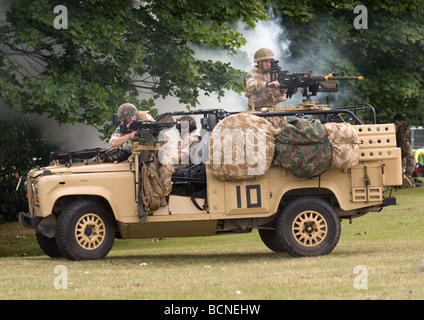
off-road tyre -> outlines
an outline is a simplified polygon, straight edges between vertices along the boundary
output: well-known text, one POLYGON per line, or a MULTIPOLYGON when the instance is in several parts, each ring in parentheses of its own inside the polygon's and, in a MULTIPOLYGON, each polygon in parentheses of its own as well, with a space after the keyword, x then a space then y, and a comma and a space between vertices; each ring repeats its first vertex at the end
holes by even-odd
POLYGON ((69 204, 60 214, 57 221, 57 226, 56 239, 58 247, 63 256, 71 260, 94 260, 104 258, 108 253, 112 247, 115 236, 115 229, 111 213, 97 202, 93 200, 84 199, 75 201, 69 204))
POLYGON ((260 237, 264 244, 271 250, 278 253, 279 252, 285 252, 284 248, 279 240, 277 233, 276 235, 276 230, 268 229, 258 229, 260 237))
POLYGON ((49 238, 42 234, 38 232, 36 232, 36 239, 43 253, 52 258, 58 258, 63 257, 63 256, 58 247, 55 238, 49 238))
POLYGON ((276 226, 276 234, 284 250, 292 256, 296 257, 326 255, 330 253, 335 247, 339 241, 341 230, 340 219, 332 206, 326 201, 317 197, 302 197, 293 201, 283 210, 278 219, 276 226))

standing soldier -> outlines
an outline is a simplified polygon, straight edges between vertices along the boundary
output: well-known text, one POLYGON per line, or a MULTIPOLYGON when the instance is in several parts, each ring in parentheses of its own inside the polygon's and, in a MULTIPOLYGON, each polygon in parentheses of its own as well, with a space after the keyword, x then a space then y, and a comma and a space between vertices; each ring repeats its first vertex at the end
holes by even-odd
MULTIPOLYGON (((274 53, 270 49, 262 48, 257 50, 254 56, 254 62, 256 65, 246 76, 244 82, 248 101, 249 111, 258 112, 274 112, 281 108, 280 103, 287 100, 284 96, 287 90, 280 90, 280 83, 276 81, 271 82, 269 70, 271 66, 271 61, 275 59, 274 53)), ((285 117, 265 117, 276 129, 281 128, 281 124, 285 121, 285 117)), ((297 92, 296 88, 293 93, 297 92)))
POLYGON ((406 184, 404 180, 404 186, 410 186, 415 187, 414 179, 412 175, 415 169, 415 157, 411 146, 409 141, 410 127, 403 116, 399 114, 394 116, 394 120, 396 131, 396 135, 397 145, 401 150, 402 163, 405 170, 405 175, 407 179, 406 184))

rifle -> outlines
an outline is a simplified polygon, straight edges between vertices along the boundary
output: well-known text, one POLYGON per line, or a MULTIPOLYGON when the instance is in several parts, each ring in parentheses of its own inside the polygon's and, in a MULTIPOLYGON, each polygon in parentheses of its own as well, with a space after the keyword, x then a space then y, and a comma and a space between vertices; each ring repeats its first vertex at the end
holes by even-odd
POLYGON ((338 73, 331 73, 326 76, 313 74, 312 70, 305 73, 292 73, 287 70, 282 70, 278 64, 279 60, 273 60, 270 67, 271 81, 272 82, 277 80, 280 84, 280 91, 287 89, 286 95, 287 99, 292 97, 294 89, 302 88, 303 93, 302 95, 308 98, 311 96, 316 96, 318 92, 337 92, 338 90, 336 80, 364 80, 364 77, 340 77, 338 73))
MULTIPOLYGON (((195 110, 185 111, 180 111, 167 113, 167 115, 175 116, 190 115, 203 115, 200 121, 202 129, 204 129, 207 131, 212 131, 217 122, 223 119, 232 114, 235 114, 239 112, 229 112, 223 109, 199 109, 195 110)), ((161 115, 160 117, 165 115, 161 115)), ((155 120, 158 121, 158 119, 155 120)))
POLYGON ((133 131, 138 131, 137 136, 140 142, 151 142, 155 140, 161 130, 170 128, 178 123, 172 120, 172 116, 189 115, 203 115, 201 122, 202 128, 208 131, 212 131, 217 122, 232 114, 239 113, 237 112, 229 112, 222 109, 196 109, 198 110, 170 112, 162 114, 155 117, 156 122, 148 121, 133 121, 127 129, 126 124, 121 124, 116 112, 113 116, 113 124, 120 127, 120 132, 123 134, 127 134, 133 131))
POLYGON ((154 142, 162 130, 173 127, 177 122, 165 122, 159 123, 161 122, 144 121, 140 121, 134 120, 129 126, 129 128, 123 124, 120 125, 120 133, 127 134, 133 131, 137 131, 136 136, 140 143, 149 142, 154 142))

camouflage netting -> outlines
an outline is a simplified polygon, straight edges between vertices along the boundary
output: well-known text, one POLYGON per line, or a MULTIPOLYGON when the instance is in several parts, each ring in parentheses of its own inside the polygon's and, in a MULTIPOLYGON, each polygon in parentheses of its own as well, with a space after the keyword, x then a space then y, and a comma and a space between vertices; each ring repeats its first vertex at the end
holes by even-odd
POLYGON ((332 155, 331 168, 347 169, 358 164, 359 160, 359 140, 358 133, 354 129, 351 124, 347 123, 327 123, 324 125, 327 131, 329 141, 332 148, 332 155))
POLYGON ((218 123, 212 132, 210 140, 210 152, 209 156, 212 172, 215 177, 224 180, 234 181, 241 180, 249 180, 265 174, 268 170, 274 158, 275 150, 274 130, 271 124, 267 120, 257 116, 246 113, 242 113, 230 116, 218 123))
POLYGON ((297 119, 288 123, 284 123, 280 132, 275 136, 276 148, 276 157, 283 167, 290 171, 297 177, 313 178, 320 175, 329 169, 331 164, 331 148, 326 130, 319 120, 297 119))

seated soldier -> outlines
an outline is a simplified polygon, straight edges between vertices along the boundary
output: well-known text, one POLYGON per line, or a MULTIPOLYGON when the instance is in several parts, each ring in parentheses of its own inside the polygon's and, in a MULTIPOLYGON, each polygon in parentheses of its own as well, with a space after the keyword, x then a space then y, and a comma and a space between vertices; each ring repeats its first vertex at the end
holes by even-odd
MULTIPOLYGON (((144 121, 146 120, 151 121, 155 121, 153 117, 151 116, 149 111, 138 111, 134 105, 130 103, 123 103, 119 108, 117 113, 121 124, 125 125, 128 129, 131 123, 136 120, 140 121, 144 121)), ((121 130, 119 125, 113 133, 109 141, 112 148, 114 148, 122 146, 127 147, 131 146, 132 142, 135 138, 137 132, 133 131, 127 134, 122 134, 121 130)))
POLYGON ((197 125, 195 120, 192 116, 185 115, 178 119, 176 127, 180 133, 181 140, 178 144, 178 150, 179 164, 183 165, 187 165, 191 163, 193 158, 193 153, 195 149, 201 138, 195 131, 197 129, 197 125))
MULTIPOLYGON (((172 189, 171 177, 174 172, 174 167, 170 164, 160 164, 157 151, 151 151, 149 154, 149 159, 146 165, 153 168, 158 174, 163 186, 164 192, 164 196, 168 196, 172 189)), ((149 111, 138 111, 135 106, 129 103, 123 103, 118 110, 118 116, 122 124, 126 126, 128 130, 130 125, 134 121, 155 121, 153 117, 151 116, 149 111)), ((110 141, 109 141, 112 148, 122 147, 132 147, 132 142, 136 137, 137 131, 132 131, 127 134, 122 134, 119 125, 112 135, 110 141)), ((161 198, 161 206, 167 206, 166 198, 161 198)))

